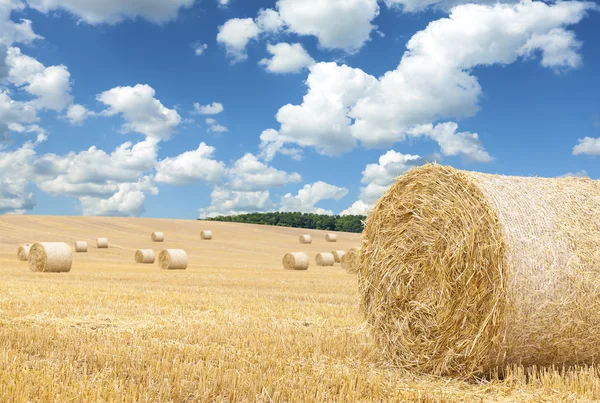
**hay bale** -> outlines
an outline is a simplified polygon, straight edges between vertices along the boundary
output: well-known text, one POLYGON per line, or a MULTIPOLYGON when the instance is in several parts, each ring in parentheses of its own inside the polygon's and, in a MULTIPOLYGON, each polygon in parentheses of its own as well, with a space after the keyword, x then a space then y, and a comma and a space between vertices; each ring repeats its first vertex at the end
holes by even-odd
POLYGON ((357 272, 359 265, 359 250, 356 248, 351 248, 342 256, 341 260, 341 264, 342 268, 346 270, 348 273, 353 274, 357 272))
POLYGON ((68 244, 60 242, 54 243, 47 243, 36 243, 31 246, 29 254, 29 266, 31 271, 38 272, 68 272, 71 270, 72 262, 72 257, 71 250, 68 244))
POLYGON ((98 238, 97 241, 97 248, 108 248, 109 246, 108 239, 106 238, 98 238))
POLYGON ((333 254, 331 253, 320 253, 316 255, 316 260, 317 266, 333 266, 335 262, 335 258, 333 254))
POLYGON ((600 182, 582 178, 556 178, 510 177, 462 171, 438 165, 425 165, 402 175, 376 205, 366 220, 358 274, 362 309, 378 343, 399 364, 410 369, 438 374, 468 376, 483 374, 514 364, 537 366, 587 364, 600 361, 600 218, 600 182))
POLYGON ((332 251, 331 253, 333 254, 335 261, 335 263, 339 263, 341 262, 341 258, 345 255, 346 252, 342 250, 337 250, 339 251, 332 251))
POLYGON ((151 238, 153 242, 164 242, 164 234, 161 232, 154 232, 151 234, 151 238))
POLYGON ((83 241, 76 241, 74 246, 75 252, 79 253, 83 253, 88 251, 88 246, 87 242, 83 241))
POLYGON ((325 238, 327 242, 337 242, 337 235, 335 234, 329 233, 327 234, 326 234, 325 238))
POLYGON ((284 257, 282 261, 284 269, 291 270, 307 270, 309 266, 309 258, 307 254, 303 252, 295 252, 291 253, 287 253, 284 257))
POLYGON ((183 270, 187 268, 188 264, 188 259, 187 255, 185 251, 180 249, 166 249, 161 251, 158 258, 158 262, 161 269, 168 270, 183 270))
POLYGON ((213 236, 212 231, 208 230, 206 230, 201 232, 201 239, 206 240, 211 240, 213 236))
POLYGON ((299 238, 299 242, 302 244, 310 244, 312 243, 312 239, 311 235, 305 234, 306 235, 301 235, 299 238))
POLYGON ((25 245, 20 245, 18 248, 17 254, 19 262, 20 261, 27 261, 28 259, 31 246, 31 244, 23 244, 25 245))
POLYGON ((137 250, 135 254, 135 259, 136 263, 151 264, 155 263, 155 252, 151 249, 145 249, 143 250, 137 250))

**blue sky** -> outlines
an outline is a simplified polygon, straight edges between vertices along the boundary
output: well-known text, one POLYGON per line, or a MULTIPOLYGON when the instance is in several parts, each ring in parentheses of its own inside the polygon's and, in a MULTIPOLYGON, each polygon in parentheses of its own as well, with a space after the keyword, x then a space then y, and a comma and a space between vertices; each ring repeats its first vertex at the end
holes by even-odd
POLYGON ((364 214, 398 176, 412 167, 432 160, 464 169, 515 175, 559 176, 569 174, 600 177, 596 156, 600 155, 600 50, 595 43, 600 36, 600 11, 595 3, 583 2, 420 0, 280 0, 276 1, 208 0, 107 0, 101 3, 76 0, 0 0, 0 76, 0 213, 80 215, 113 215, 183 218, 273 210, 364 214))

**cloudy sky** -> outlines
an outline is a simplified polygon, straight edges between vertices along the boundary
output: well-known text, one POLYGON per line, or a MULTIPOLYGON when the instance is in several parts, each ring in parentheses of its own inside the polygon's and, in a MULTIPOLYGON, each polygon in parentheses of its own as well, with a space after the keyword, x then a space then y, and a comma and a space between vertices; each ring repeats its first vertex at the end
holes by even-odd
POLYGON ((327 213, 365 213, 400 173, 430 160, 464 169, 515 175, 559 176, 569 174, 599 178, 600 130, 600 8, 593 2, 415 0, 0 0, 0 213, 79 215, 107 215, 190 218, 258 211, 297 211, 327 213))

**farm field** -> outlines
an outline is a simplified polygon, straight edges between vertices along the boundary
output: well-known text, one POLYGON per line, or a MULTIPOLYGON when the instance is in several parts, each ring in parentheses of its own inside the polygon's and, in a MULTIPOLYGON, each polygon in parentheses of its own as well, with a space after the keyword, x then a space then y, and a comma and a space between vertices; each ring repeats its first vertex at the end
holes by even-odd
POLYGON ((78 217, 0 216, 0 402, 114 402, 343 402, 420 401, 424 402, 563 401, 600 401, 600 374, 597 368, 541 371, 519 368, 509 370, 506 378, 466 382, 462 380, 410 374, 388 365, 369 336, 359 311, 356 278, 339 267, 316 267, 314 259, 315 253, 360 246, 360 234, 338 233, 338 243, 325 243, 325 231, 229 223, 155 219, 78 217), (17 246, 25 242, 64 241, 71 245, 78 240, 88 241, 88 253, 74 254, 71 273, 32 273, 25 262, 16 261, 17 246), (183 248, 188 252, 189 265, 186 271, 161 271, 157 265, 135 265, 134 252, 141 249, 183 248), (284 271, 281 261, 285 252, 307 251, 311 259, 309 271, 284 271), (111 246, 104 250, 95 248, 96 237, 107 237, 111 246), (312 245, 300 245, 297 238, 306 232, 314 236, 312 245), (164 243, 151 243, 150 234, 155 231, 165 232, 164 243), (211 229, 215 237, 210 241, 200 241, 200 230, 211 229))

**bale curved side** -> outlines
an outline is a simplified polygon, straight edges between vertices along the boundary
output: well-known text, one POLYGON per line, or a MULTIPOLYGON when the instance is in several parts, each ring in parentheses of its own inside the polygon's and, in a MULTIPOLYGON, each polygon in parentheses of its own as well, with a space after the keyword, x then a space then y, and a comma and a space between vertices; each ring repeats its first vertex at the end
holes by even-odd
POLYGON ((341 262, 341 258, 345 255, 346 252, 341 250, 336 250, 338 251, 334 251, 330 252, 332 253, 334 257, 335 263, 339 263, 341 262))
POLYGON ((31 271, 38 272, 68 272, 71 270, 72 262, 72 257, 71 250, 68 244, 60 242, 58 243, 47 243, 36 243, 31 246, 29 257, 29 266, 31 271))
POLYGON ((284 269, 291 270, 307 270, 309 266, 309 258, 307 254, 303 252, 293 252, 291 253, 287 253, 284 257, 282 261, 284 269))
POLYGON ((213 235, 212 231, 208 230, 205 230, 201 232, 201 239, 206 240, 212 240, 213 236, 213 235))
POLYGON ((151 249, 145 249, 143 250, 137 250, 135 254, 135 259, 136 263, 151 264, 155 263, 155 252, 151 249))
POLYGON ((80 253, 84 253, 88 251, 88 246, 87 242, 83 241, 76 241, 74 246, 75 252, 80 253))
POLYGON ((359 250, 356 248, 351 248, 343 255, 340 262, 343 269, 344 269, 349 273, 353 274, 357 272, 359 263, 358 258, 359 260, 359 250))
POLYGON ((312 239, 311 235, 305 234, 306 235, 301 235, 299 238, 299 242, 302 244, 310 244, 312 243, 312 239))
POLYGON ((358 280, 361 293, 361 307, 381 347, 402 366, 422 372, 468 376, 487 373, 499 367, 516 364, 531 366, 589 364, 600 361, 600 298, 595 290, 600 289, 600 229, 593 217, 600 217, 600 183, 588 179, 570 178, 525 178, 473 173, 435 165, 428 165, 411 170, 402 176, 378 202, 367 219, 359 261, 358 280))
POLYGON ((97 248, 101 249, 102 248, 107 248, 109 247, 109 243, 107 238, 97 238, 97 248))
POLYGON ((337 236, 336 234, 328 233, 330 234, 326 234, 325 238, 327 242, 337 242, 337 236))
POLYGON ((320 253, 316 255, 316 260, 317 266, 333 266, 335 262, 334 254, 330 253, 320 253))
POLYGON ((187 255, 185 251, 180 249, 166 249, 161 251, 158 258, 159 265, 161 269, 168 270, 183 270, 187 268, 188 264, 188 259, 187 255))
POLYGON ((151 238, 153 242, 164 242, 164 233, 162 232, 154 232, 151 234, 151 238))

